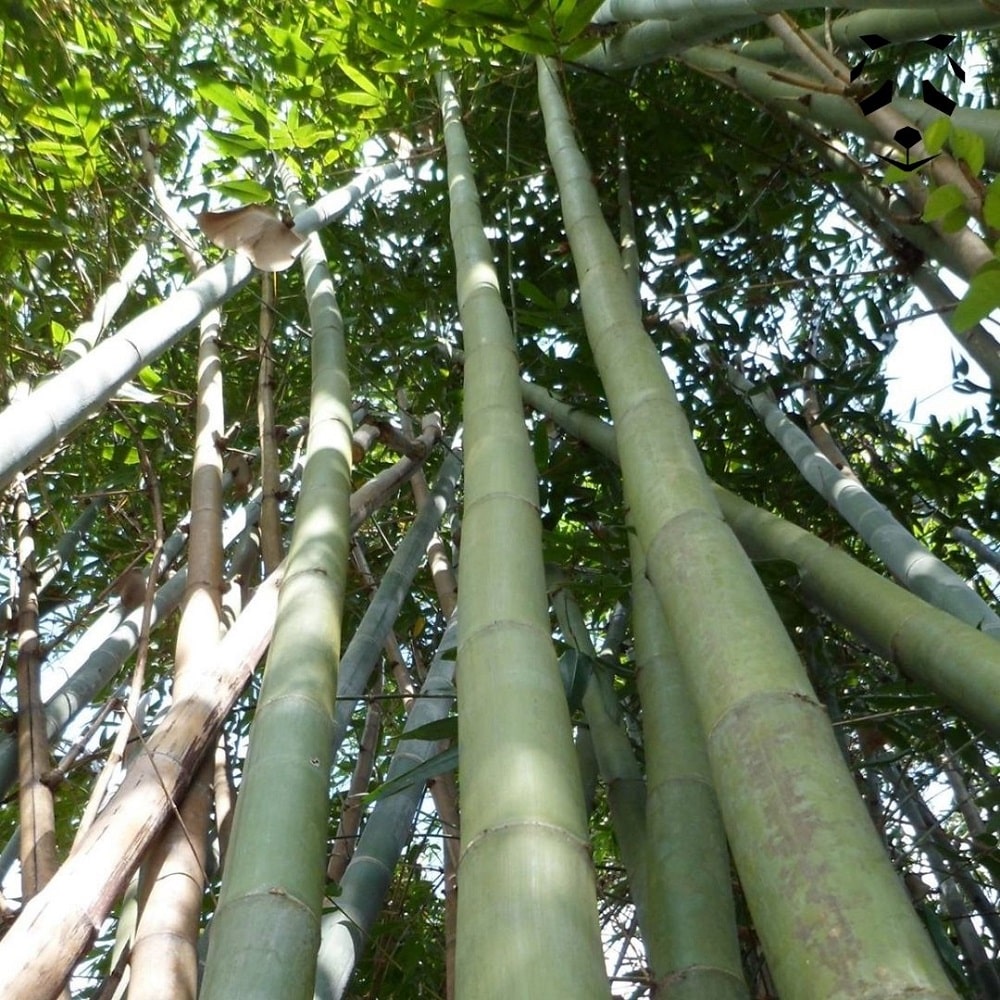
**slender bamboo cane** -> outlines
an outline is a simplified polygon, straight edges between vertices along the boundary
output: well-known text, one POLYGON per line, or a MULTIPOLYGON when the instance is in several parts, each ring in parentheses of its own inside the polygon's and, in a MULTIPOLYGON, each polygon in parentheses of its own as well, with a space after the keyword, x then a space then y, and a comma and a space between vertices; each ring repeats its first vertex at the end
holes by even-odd
MULTIPOLYGON (((175 817, 152 846, 142 868, 140 882, 140 913, 130 960, 129 1000, 195 1000, 198 983, 197 946, 206 871, 214 762, 207 754, 175 817)), ((202 318, 199 333, 195 447, 192 464, 190 538, 187 585, 176 644, 172 697, 180 698, 197 689, 217 650, 221 623, 223 457, 217 443, 225 434, 222 370, 219 341, 221 314, 215 309, 202 318)), ((161 209, 175 232, 183 230, 172 213, 145 137, 144 153, 147 175, 161 209)), ((198 250, 186 248, 186 256, 195 275, 207 267, 198 250)))
POLYGON ((599 661, 580 608, 567 586, 559 586, 552 594, 552 604, 566 641, 580 653, 595 662, 582 697, 582 706, 593 743, 600 775, 606 785, 613 829, 628 879, 631 896, 636 909, 639 926, 644 935, 647 892, 646 786, 640 767, 622 723, 620 709, 605 667, 599 661))
POLYGON ((673 1000, 743 1000, 748 994, 742 971, 732 891, 728 849, 704 740, 681 665, 655 593, 645 574, 640 544, 632 537, 633 624, 647 776, 647 900, 644 938, 659 992, 673 1000))
POLYGON ((861 538, 905 585, 924 599, 994 638, 1000 639, 1000 616, 957 574, 928 550, 871 495, 857 477, 845 474, 830 461, 809 437, 782 412, 769 390, 755 387, 738 371, 730 368, 730 381, 746 398, 775 440, 792 460, 801 474, 852 526, 861 538))
MULTIPOLYGON (((425 781, 416 781, 412 785, 376 802, 342 880, 335 911, 322 918, 322 941, 317 962, 316 1000, 339 1000, 343 997, 359 956, 382 906, 397 861, 411 834, 414 815, 425 792, 425 781)), ((429 759, 437 750, 437 742, 407 738, 406 733, 448 716, 453 700, 454 659, 457 642, 457 627, 454 620, 446 628, 421 690, 410 711, 404 731, 384 779, 391 782, 429 759)))

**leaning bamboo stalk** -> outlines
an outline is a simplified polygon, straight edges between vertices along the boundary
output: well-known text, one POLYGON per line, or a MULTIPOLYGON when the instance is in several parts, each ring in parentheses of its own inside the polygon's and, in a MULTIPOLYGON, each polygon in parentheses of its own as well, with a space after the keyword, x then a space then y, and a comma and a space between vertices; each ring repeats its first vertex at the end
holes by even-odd
MULTIPOLYGON (((14 474, 48 453, 88 416, 99 411, 129 379, 179 341, 209 311, 221 305, 249 282, 254 272, 247 257, 235 253, 123 327, 117 334, 104 341, 65 371, 47 381, 28 396, 0 411, 0 491, 9 484, 14 474)), ((390 163, 361 172, 356 178, 307 207, 303 202, 296 214, 296 232, 303 236, 331 223, 388 178, 399 174, 399 165, 390 163)))
POLYGON ((371 673, 423 559, 426 546, 445 511, 451 505, 462 468, 460 457, 450 452, 443 461, 428 502, 422 506, 402 541, 398 544, 388 567, 383 575, 376 593, 366 610, 342 658, 334 716, 332 751, 336 753, 347 731, 357 701, 362 695, 371 673))
POLYGON ((74 363, 91 350, 106 330, 147 266, 155 234, 154 227, 146 235, 123 266, 117 279, 113 280, 95 303, 89 318, 78 326, 67 345, 62 349, 59 359, 60 367, 65 368, 74 363))
MULTIPOLYGON (((699 45, 686 49, 680 57, 685 64, 750 98, 803 117, 813 124, 824 124, 848 130, 876 142, 881 142, 881 134, 876 126, 863 115, 855 102, 841 94, 822 93, 775 77, 770 68, 723 49, 710 46, 699 45)), ((926 225, 948 249, 963 278, 968 281, 986 264, 994 259, 990 247, 969 225, 950 233, 936 223, 926 225)), ((909 185, 906 195, 919 212, 923 212, 928 190, 918 185, 909 185)))
MULTIPOLYGON (((786 115, 785 120, 808 136, 818 154, 833 168, 833 178, 848 176, 849 181, 835 180, 842 200, 852 208, 863 224, 889 253, 899 256, 899 247, 916 248, 933 261, 959 273, 960 265, 934 230, 924 224, 906 221, 919 215, 902 193, 887 204, 882 191, 868 176, 863 165, 812 126, 796 116, 786 115)), ((988 375, 993 394, 1000 392, 1000 344, 979 322, 961 333, 955 329, 952 316, 960 298, 946 285, 935 267, 926 259, 912 274, 912 281, 939 315, 949 333, 961 347, 988 375)))
POLYGON ((782 412, 769 389, 754 387, 740 371, 730 367, 729 378, 734 387, 744 395, 769 432, 793 462, 802 476, 854 529, 897 578, 924 599, 994 638, 1000 638, 1000 616, 957 574, 928 550, 874 498, 857 478, 838 469, 805 433, 782 412))
POLYGON ((985 728, 993 737, 1000 737, 1000 650, 995 639, 913 594, 853 559, 850 555, 797 526, 740 499, 736 495, 717 487, 716 496, 728 523, 752 558, 789 560, 795 563, 805 594, 862 639, 874 651, 897 664, 904 673, 933 690, 969 720, 985 728))
MULTIPOLYGON (((896 43, 927 39, 939 32, 953 33, 979 28, 991 28, 1000 25, 1000 11, 987 9, 979 0, 957 0, 945 7, 939 4, 918 9, 908 3, 891 10, 886 3, 820 23, 806 32, 818 42, 831 42, 833 52, 863 51, 862 35, 878 33, 896 43)), ((778 38, 770 37, 744 42, 739 50, 749 58, 774 65, 787 65, 789 61, 786 49, 778 38)), ((952 116, 956 119, 963 109, 956 109, 952 116)), ((899 102, 904 105, 917 103, 903 99, 899 102)), ((955 124, 966 127, 960 119, 955 124)))
MULTIPOLYGON (((114 606, 98 619, 63 656, 45 665, 42 681, 42 692, 45 699, 46 729, 50 739, 57 735, 116 675, 136 647, 142 628, 143 611, 142 607, 130 609, 114 606)), ((187 567, 182 567, 156 590, 151 607, 150 628, 166 620, 182 600, 187 581, 187 567)), ((260 504, 259 500, 251 502, 228 518, 224 527, 224 544, 227 548, 247 526, 256 522, 260 504)), ((14 780, 14 741, 0 733, 0 795, 4 794, 14 780)), ((188 543, 187 519, 165 541, 160 562, 165 567, 171 565, 188 543)))
MULTIPOLYGON (((341 1000, 363 948, 380 911, 396 865, 412 831, 414 815, 425 792, 425 780, 419 780, 391 795, 378 799, 365 824, 363 832, 340 884, 335 910, 322 919, 322 941, 317 960, 316 1000, 341 1000)), ((454 679, 457 626, 453 618, 446 628, 419 694, 413 701, 404 730, 385 776, 386 783, 400 778, 429 759, 439 749, 436 741, 409 739, 407 733, 447 717, 454 699, 454 679)))
POLYGON ((253 269, 246 257, 235 255, 212 267, 169 298, 127 324, 114 336, 104 341, 66 370, 43 384, 27 397, 12 404, 0 413, 0 489, 7 485, 14 474, 46 454, 88 416, 99 411, 114 395, 121 386, 181 339, 204 315, 240 290, 250 279, 253 269))
POLYGON ((56 873, 43 892, 27 903, 0 944, 0 995, 6 1000, 46 1000, 57 995, 80 957, 86 951, 141 858, 147 846, 176 807, 206 748, 212 744, 215 730, 228 713, 269 642, 274 619, 279 573, 265 581, 220 645, 217 660, 197 693, 175 702, 128 771, 123 782, 72 855, 56 873))
POLYGON ((591 180, 592 172, 579 149, 553 66, 538 59, 539 99, 545 120, 547 149, 556 174, 564 219, 579 278, 586 331, 614 419, 626 500, 650 579, 674 637, 707 742, 713 778, 738 871, 780 991, 787 1000, 821 997, 849 1000, 877 991, 923 991, 924 997, 954 997, 928 937, 913 912, 855 790, 825 714, 760 580, 722 517, 694 445, 687 422, 658 355, 644 329, 591 180))
MULTIPOLYGON (((716 484, 714 493, 728 524, 752 559, 786 560, 795 563, 807 596, 882 656, 894 662, 903 673, 937 693, 959 713, 1000 738, 1000 654, 993 639, 950 614, 935 607, 802 528, 752 504, 716 484)), ((535 384, 521 383, 525 401, 616 463, 619 456, 612 427, 598 418, 557 399, 535 384)))
POLYGON ((950 532, 952 537, 967 547, 978 560, 990 566, 995 570, 1000 571, 1000 552, 976 538, 971 532, 964 528, 954 527, 950 532))

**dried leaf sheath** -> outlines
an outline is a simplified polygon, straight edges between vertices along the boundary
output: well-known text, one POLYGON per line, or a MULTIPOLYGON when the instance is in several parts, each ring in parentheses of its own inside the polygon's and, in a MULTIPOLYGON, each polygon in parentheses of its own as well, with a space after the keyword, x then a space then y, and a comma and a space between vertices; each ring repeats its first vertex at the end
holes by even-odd
POLYGON ((227 211, 199 213, 196 217, 199 226, 207 238, 218 247, 239 252, 247 256, 256 267, 263 271, 283 271, 290 267, 304 248, 305 238, 292 230, 291 226, 266 208, 251 205, 227 211))

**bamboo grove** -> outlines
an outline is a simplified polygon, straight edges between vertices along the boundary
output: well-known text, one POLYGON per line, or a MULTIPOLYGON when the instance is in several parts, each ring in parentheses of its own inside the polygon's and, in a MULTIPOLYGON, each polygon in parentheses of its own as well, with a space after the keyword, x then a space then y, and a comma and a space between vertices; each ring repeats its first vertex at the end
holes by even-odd
POLYGON ((0 612, 0 994, 5 998, 699 998, 1000 997, 1000 621, 996 604, 1000 255, 999 8, 993 0, 850 2, 826 9, 787 0, 656 0, 283 4, 190 0, 173 5, 5 4, 0 67, 0 353, 0 612), (961 394, 949 416, 902 405, 889 365, 945 343, 936 385, 961 394))

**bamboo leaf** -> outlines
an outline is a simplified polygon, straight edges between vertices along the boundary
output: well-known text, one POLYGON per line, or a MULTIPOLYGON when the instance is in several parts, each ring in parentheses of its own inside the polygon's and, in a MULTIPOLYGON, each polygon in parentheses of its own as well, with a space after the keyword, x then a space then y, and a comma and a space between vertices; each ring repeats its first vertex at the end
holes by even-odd
POLYGON ((980 322, 1000 307, 1000 260, 987 263, 973 278, 968 289, 956 308, 950 323, 957 332, 964 332, 980 322))
POLYGON ((442 751, 413 768, 390 781, 384 783, 365 796, 363 801, 366 805, 385 797, 398 793, 417 784, 423 784, 432 777, 454 770, 459 764, 459 748, 454 746, 442 751))
POLYGON ((246 93, 239 88, 230 86, 220 81, 214 81, 198 85, 197 92, 204 99, 224 110, 235 119, 250 124, 253 120, 252 113, 254 109, 246 97, 246 93))
POLYGON ((359 69, 347 62, 342 62, 339 67, 343 73, 349 77, 363 92, 380 101, 381 96, 378 85, 362 73, 359 69))
POLYGON ((939 221, 956 209, 964 205, 964 196, 954 184, 947 184, 934 189, 928 197, 922 217, 925 222, 939 221))
POLYGON ((457 716, 451 716, 411 729, 407 729, 401 738, 407 740, 423 740, 428 741, 451 740, 458 739, 458 721, 457 716))
POLYGON ((984 198, 983 209, 984 220, 988 226, 994 229, 1000 230, 1000 178, 995 178, 988 187, 984 198))
POLYGON ((363 91, 341 91, 336 94, 336 98, 340 103, 369 108, 378 107, 381 103, 381 99, 363 91))
POLYGON ((967 164, 973 177, 979 177, 985 165, 986 149, 984 138, 968 129, 958 128, 952 128, 949 144, 955 155, 967 164))

